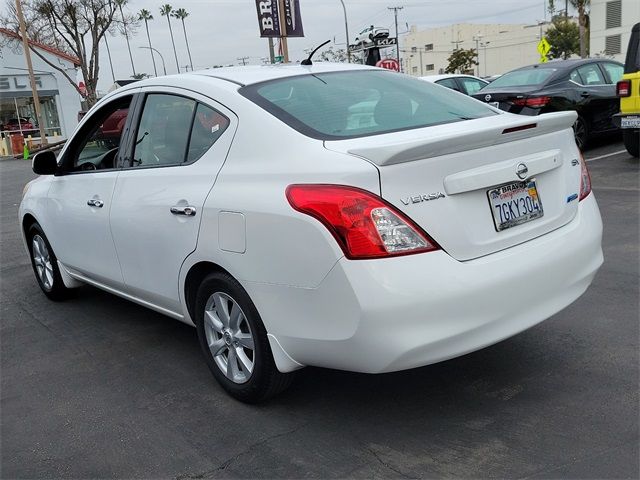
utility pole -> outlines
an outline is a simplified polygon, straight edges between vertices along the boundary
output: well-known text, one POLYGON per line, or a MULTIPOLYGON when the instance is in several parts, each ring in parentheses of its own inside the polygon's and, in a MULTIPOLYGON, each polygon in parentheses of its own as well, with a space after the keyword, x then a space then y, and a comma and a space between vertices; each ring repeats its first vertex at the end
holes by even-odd
POLYGON ((398 30, 398 24, 397 20, 398 14, 398 10, 401 10, 405 7, 401 6, 398 6, 394 7, 388 7, 388 10, 394 10, 395 24, 396 48, 397 60, 400 61, 399 49, 398 30))
POLYGON ((285 4, 285 0, 278 0, 279 9, 280 31, 280 38, 283 57, 284 57, 283 62, 288 64, 289 60, 288 47, 286 33, 286 23, 285 4))
POLYGON ((346 8, 343 0, 340 0, 341 3, 343 8, 344 17, 345 25, 346 43, 347 57, 348 63, 351 63, 351 54, 349 50, 349 43, 350 43, 348 27, 347 16, 346 8))
POLYGON ((250 58, 247 56, 243 56, 245 57, 238 57, 237 60, 241 61, 243 66, 246 66, 246 60, 250 58))
POLYGON ((270 64, 274 64, 275 63, 274 44, 273 39, 272 37, 268 37, 269 56, 270 60, 270 64))
MULTIPOLYGON (((33 69, 24 19, 21 4, 21 0, 16 0, 16 11, 19 23, 23 45, 32 91, 34 102, 34 107, 38 124, 41 141, 41 145, 47 145, 47 141, 42 118, 39 97, 33 69)), ((18 115, 18 124, 20 127, 20 118, 18 115)))
POLYGON ((477 72, 477 76, 480 77, 480 72, 479 51, 479 43, 483 36, 484 35, 478 34, 474 36, 473 35, 473 39, 476 43, 476 52, 477 72))
POLYGON ((115 76, 112 62, 112 58, 110 52, 110 50, 107 38, 107 32, 105 32, 104 37, 105 42, 107 51, 110 68, 112 76, 112 79, 115 85, 115 76))

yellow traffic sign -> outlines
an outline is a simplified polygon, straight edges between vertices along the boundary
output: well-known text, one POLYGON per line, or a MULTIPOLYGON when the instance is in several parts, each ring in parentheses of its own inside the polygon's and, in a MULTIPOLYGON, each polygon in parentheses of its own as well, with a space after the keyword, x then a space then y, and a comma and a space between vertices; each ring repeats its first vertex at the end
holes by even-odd
POLYGON ((537 51, 540 53, 541 57, 546 57, 547 53, 551 50, 551 46, 544 36, 539 42, 537 45, 537 51))
POLYGON ((540 59, 540 63, 546 63, 548 60, 549 59, 545 56, 541 56, 540 59))

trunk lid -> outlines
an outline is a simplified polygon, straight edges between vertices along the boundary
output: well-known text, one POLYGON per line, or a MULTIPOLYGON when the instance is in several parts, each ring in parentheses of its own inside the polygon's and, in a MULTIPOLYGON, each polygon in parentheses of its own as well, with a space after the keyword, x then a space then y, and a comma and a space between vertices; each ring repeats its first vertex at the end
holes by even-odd
POLYGON ((381 196, 417 223, 454 258, 463 261, 483 256, 527 241, 556 229, 569 222, 576 215, 580 182, 579 152, 575 144, 571 127, 576 117, 575 112, 557 112, 532 118, 506 114, 438 126, 346 140, 324 142, 327 149, 361 157, 378 167, 380 177, 381 196), (498 231, 501 222, 493 217, 500 212, 487 193, 495 187, 521 181, 516 172, 522 169, 521 165, 527 166, 526 179, 534 179, 543 216, 498 231))
POLYGON ((490 85, 472 96, 472 97, 507 112, 519 114, 526 108, 524 105, 518 105, 513 102, 515 101, 525 99, 531 95, 532 91, 531 87, 509 87, 492 89, 490 85))

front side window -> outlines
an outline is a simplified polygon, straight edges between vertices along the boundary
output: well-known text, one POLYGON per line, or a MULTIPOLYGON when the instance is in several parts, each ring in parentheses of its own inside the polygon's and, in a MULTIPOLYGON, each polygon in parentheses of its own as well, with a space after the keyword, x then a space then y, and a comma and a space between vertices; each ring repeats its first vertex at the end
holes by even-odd
POLYGON ((109 169, 116 167, 117 156, 127 118, 132 97, 126 97, 114 101, 103 107, 90 117, 75 138, 81 139, 77 144, 71 143, 69 150, 69 156, 67 171, 89 171, 109 169))
POLYGON ((484 117, 496 115, 494 111, 477 101, 440 88, 427 82, 392 72, 363 70, 323 73, 282 78, 240 88, 240 93, 293 128, 310 137, 327 140, 359 137, 484 117))
POLYGON ((132 161, 132 167, 148 166, 173 165, 183 163, 186 155, 192 121, 196 107, 196 101, 191 99, 175 95, 159 94, 149 94, 146 99, 136 136, 134 154, 132 161))

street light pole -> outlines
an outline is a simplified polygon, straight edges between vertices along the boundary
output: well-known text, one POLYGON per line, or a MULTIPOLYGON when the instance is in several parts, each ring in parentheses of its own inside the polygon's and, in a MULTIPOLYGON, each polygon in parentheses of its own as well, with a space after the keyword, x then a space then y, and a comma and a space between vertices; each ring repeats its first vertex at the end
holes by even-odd
POLYGON ((161 58, 163 67, 164 75, 167 75, 166 67, 164 59, 162 55, 158 50, 153 47, 140 46, 139 48, 145 49, 149 49, 158 54, 160 57, 161 58))
POLYGON ((347 57, 348 63, 351 63, 351 55, 349 49, 349 41, 350 43, 349 36, 348 25, 346 8, 343 0, 340 0, 343 9, 345 26, 346 41, 347 57))
POLYGON ((480 77, 480 72, 479 51, 479 43, 483 36, 484 35, 478 34, 473 37, 473 39, 476 43, 476 51, 477 71, 477 76, 480 77))

